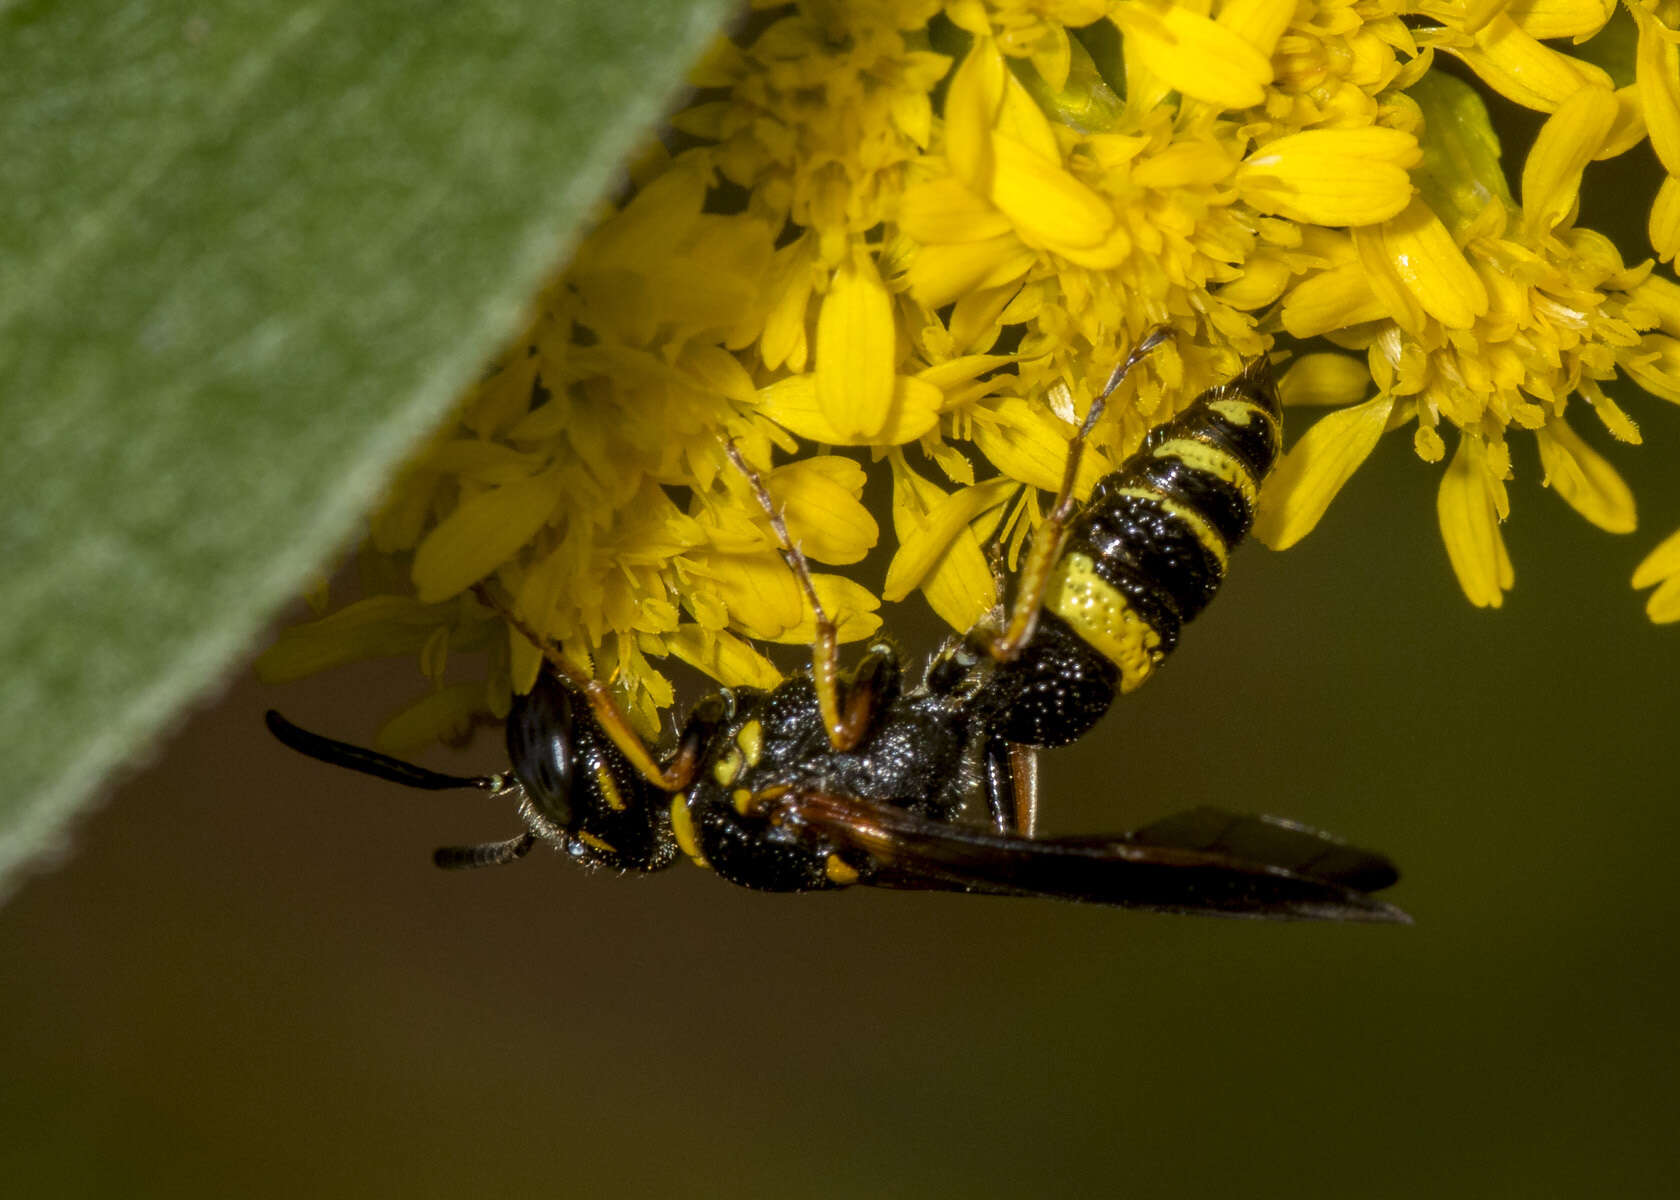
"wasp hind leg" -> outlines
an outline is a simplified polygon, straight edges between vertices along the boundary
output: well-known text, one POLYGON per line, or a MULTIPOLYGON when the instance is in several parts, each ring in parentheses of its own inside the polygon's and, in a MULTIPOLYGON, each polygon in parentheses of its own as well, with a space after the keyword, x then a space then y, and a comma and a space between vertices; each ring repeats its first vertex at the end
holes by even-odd
POLYGON ((1038 776, 1037 755, 1034 747, 1011 742, 995 733, 987 740, 983 754, 984 790, 988 812, 994 829, 1001 833, 1013 833, 1032 838, 1035 834, 1038 805, 1038 776))
POLYGON ((1051 572, 1061 554, 1063 534, 1075 510, 1074 488, 1085 442, 1105 408, 1106 401, 1137 364, 1170 337, 1170 328, 1164 325, 1153 327, 1111 374, 1100 394, 1094 399, 1085 418, 1070 441, 1062 481, 1054 504, 1035 534, 1026 560, 1022 566, 1007 626, 987 644, 993 659, 1008 663, 1018 658, 1034 633, 1050 582, 1051 572))

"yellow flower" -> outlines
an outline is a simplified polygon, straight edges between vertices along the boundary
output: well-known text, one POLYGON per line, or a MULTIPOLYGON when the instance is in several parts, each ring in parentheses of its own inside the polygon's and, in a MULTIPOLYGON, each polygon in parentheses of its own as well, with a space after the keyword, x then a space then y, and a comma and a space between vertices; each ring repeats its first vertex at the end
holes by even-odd
MULTIPOLYGON (((1613 438, 1638 442, 1637 428, 1599 385, 1621 370, 1658 395, 1672 395, 1680 377, 1664 356, 1657 301, 1675 286, 1642 267, 1627 268, 1606 238, 1573 225, 1582 172, 1617 134, 1619 103, 1608 86, 1580 86, 1556 102, 1524 164, 1520 206, 1507 193, 1485 111, 1471 89, 1447 77, 1428 76, 1407 93, 1418 105, 1425 159, 1416 177, 1421 192, 1401 214, 1370 229, 1353 230, 1318 272, 1308 272, 1282 305, 1283 326, 1296 337, 1322 335, 1365 355, 1376 398, 1319 422, 1287 455, 1264 505, 1257 532, 1272 546, 1287 547, 1309 531, 1385 429, 1416 422, 1415 449, 1428 462, 1443 458, 1442 424, 1457 427, 1459 442, 1436 505, 1443 539, 1460 585, 1475 604, 1497 607, 1515 577, 1498 526, 1509 514, 1507 432, 1513 428, 1536 435, 1546 483, 1589 521, 1615 533, 1635 527, 1634 497, 1611 465, 1582 439, 1564 416, 1572 396, 1584 398, 1613 438)), ((1513 40, 1538 47, 1514 28, 1481 41, 1507 53, 1513 40)), ((1466 59, 1489 71, 1509 61, 1476 51, 1466 59)), ((1501 79, 1533 82, 1534 75, 1512 67, 1501 79)), ((1344 377, 1352 399, 1365 389, 1344 377)))
MULTIPOLYGON (((766 686, 778 673, 754 642, 809 642, 814 618, 772 539, 768 519, 722 448, 731 437, 760 472, 803 552, 820 565, 855 566, 881 537, 861 499, 871 466, 892 480, 892 556, 876 587, 837 572, 817 575, 818 596, 848 641, 874 632, 879 604, 917 594, 958 630, 996 603, 988 541, 1016 560, 1064 466, 1068 438, 1111 368, 1155 325, 1175 332, 1129 379, 1094 432, 1077 486, 1081 496, 1196 393, 1248 358, 1309 339, 1282 379, 1286 404, 1327 410, 1293 448, 1263 499, 1261 532, 1280 547, 1305 536, 1386 432, 1410 425, 1417 454, 1446 465, 1436 506, 1449 558, 1472 601, 1497 606, 1515 574, 1503 543, 1512 428, 1535 436, 1547 484, 1588 520, 1619 533, 1635 523, 1629 489, 1580 433, 1583 402, 1614 439, 1638 442, 1638 429, 1605 389, 1619 372, 1651 393, 1680 403, 1680 287, 1650 263, 1626 264, 1607 239, 1577 223, 1579 193, 1593 163, 1649 141, 1666 173, 1652 188, 1648 239, 1663 262, 1680 253, 1680 0, 1557 0, 1519 5, 1333 0, 805 0, 756 12, 693 70, 694 102, 672 117, 668 146, 649 149, 511 344, 386 497, 362 557, 365 599, 285 634, 260 665, 274 678, 374 654, 417 654, 433 690, 387 724, 389 745, 458 732, 535 679, 541 655, 483 602, 493 596, 614 687, 645 733, 674 695, 660 664, 672 656, 725 683, 766 686), (1473 90, 1435 69, 1443 54, 1460 60, 1486 88, 1547 115, 1511 197, 1499 162, 1502 149, 1473 90), (488 672, 466 683, 447 680, 454 650, 488 650, 488 672)), ((1680 544, 1671 537, 1638 570, 1655 619, 1680 618, 1680 544)))

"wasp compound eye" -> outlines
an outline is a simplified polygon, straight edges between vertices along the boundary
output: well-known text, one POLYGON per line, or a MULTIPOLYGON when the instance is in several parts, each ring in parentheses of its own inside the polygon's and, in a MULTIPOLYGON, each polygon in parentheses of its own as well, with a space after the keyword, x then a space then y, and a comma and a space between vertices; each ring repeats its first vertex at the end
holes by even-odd
POLYGON ((555 825, 565 829, 573 823, 572 792, 577 754, 574 737, 573 700, 564 685, 550 675, 540 675, 530 694, 515 698, 507 723, 507 746, 512 766, 534 808, 555 825))

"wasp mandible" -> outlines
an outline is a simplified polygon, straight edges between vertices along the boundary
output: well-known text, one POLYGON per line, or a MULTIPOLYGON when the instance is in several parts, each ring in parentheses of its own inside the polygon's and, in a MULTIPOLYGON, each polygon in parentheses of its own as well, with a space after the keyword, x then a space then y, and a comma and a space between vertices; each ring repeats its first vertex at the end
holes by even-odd
POLYGON ((1406 922, 1404 912, 1372 896, 1399 878, 1390 860, 1292 822, 1201 807, 1120 835, 1036 837, 1036 750, 1071 743, 1091 729, 1116 697, 1145 683, 1175 646, 1183 624, 1204 609, 1225 575, 1228 556, 1252 525, 1260 487, 1281 451, 1281 410, 1269 363, 1259 357, 1148 436, 1138 452, 1099 482, 1083 506, 1072 496, 1083 445, 1115 387, 1167 334, 1157 329, 1116 369, 1071 440, 1060 490, 1020 569, 1011 606, 943 645, 911 686, 892 642, 878 636, 850 672, 840 671, 836 628, 821 608, 805 561, 759 477, 731 443, 727 450, 768 514, 781 551, 817 617, 811 666, 767 689, 721 688, 701 698, 663 754, 644 744, 607 688, 544 641, 500 597, 480 592, 544 652, 546 667, 530 694, 516 697, 506 726, 510 770, 476 778, 444 774, 302 730, 270 711, 268 727, 287 747, 328 763, 420 789, 475 788, 513 801, 526 830, 507 840, 436 850, 436 865, 450 868, 508 864, 542 841, 583 866, 627 873, 660 871, 684 857, 745 888, 782 892, 824 891, 854 885, 1052 898, 1161 911, 1262 918, 1406 922), (963 819, 983 801, 987 823, 963 819))

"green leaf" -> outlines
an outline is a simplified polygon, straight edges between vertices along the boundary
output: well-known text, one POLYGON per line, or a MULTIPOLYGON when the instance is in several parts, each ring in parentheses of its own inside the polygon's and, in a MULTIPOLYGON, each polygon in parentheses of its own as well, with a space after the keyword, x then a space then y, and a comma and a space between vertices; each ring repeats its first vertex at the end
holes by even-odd
POLYGON ((29 857, 60 844, 71 812, 228 666, 308 575, 348 540, 388 474, 519 322, 523 306, 561 261, 579 217, 615 182, 614 166, 668 104, 685 69, 730 7, 721 0, 499 0, 495 3, 253 0, 231 6, 160 0, 112 6, 46 0, 8 7, 0 23, 0 403, 0 880, 29 857))

